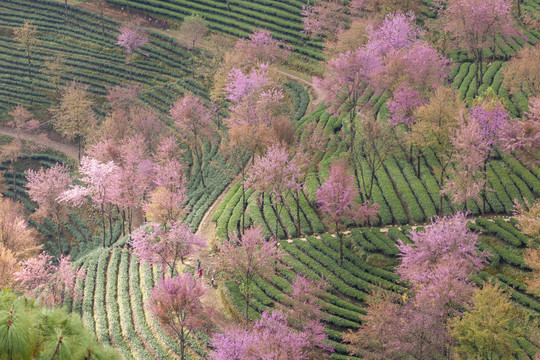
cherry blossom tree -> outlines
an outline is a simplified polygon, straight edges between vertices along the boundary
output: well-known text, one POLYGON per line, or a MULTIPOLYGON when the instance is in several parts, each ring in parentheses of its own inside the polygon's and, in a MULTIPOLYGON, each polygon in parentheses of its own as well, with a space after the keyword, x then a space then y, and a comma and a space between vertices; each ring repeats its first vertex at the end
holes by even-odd
POLYGON ((67 167, 56 163, 54 166, 47 169, 41 168, 37 171, 31 170, 26 171, 26 178, 28 182, 26 185, 30 199, 38 204, 38 208, 34 215, 39 218, 51 218, 56 227, 56 238, 58 249, 62 254, 61 235, 62 228, 66 218, 68 209, 65 203, 57 200, 73 183, 67 167))
POLYGON ((313 348, 304 333, 296 331, 288 326, 286 315, 277 309, 271 312, 267 311, 263 312, 260 320, 254 323, 253 329, 234 327, 226 329, 224 333, 214 336, 212 343, 215 349, 211 354, 212 359, 217 360, 235 359, 252 360, 262 359, 285 360, 321 359, 324 355, 319 352, 314 356, 309 356, 315 352, 313 348))
POLYGON ((235 281, 238 285, 246 303, 245 316, 245 325, 247 328, 249 321, 249 305, 252 298, 252 285, 254 277, 268 278, 273 274, 276 264, 283 256, 274 239, 265 240, 259 227, 250 227, 240 237, 236 234, 230 234, 229 239, 225 239, 218 244, 219 250, 217 254, 217 263, 218 269, 224 272, 225 277, 235 281))
POLYGON ((401 123, 407 125, 408 127, 412 125, 415 120, 413 114, 415 109, 425 103, 425 100, 421 97, 420 92, 402 82, 393 94, 393 98, 387 105, 390 116, 389 120, 392 125, 396 126, 401 123))
POLYGON ((400 239, 398 247, 401 252, 401 263, 396 269, 401 278, 410 282, 427 288, 430 284, 441 272, 440 267, 449 268, 448 273, 453 277, 467 282, 470 276, 480 270, 485 261, 485 255, 478 252, 478 234, 470 230, 467 226, 467 219, 463 213, 458 213, 450 217, 436 218, 432 220, 432 224, 425 227, 425 231, 413 231, 410 236, 411 244, 404 244, 400 239))
POLYGON ((522 91, 529 96, 534 96, 540 92, 540 66, 536 60, 540 57, 540 45, 538 43, 533 47, 526 46, 520 49, 517 56, 512 57, 503 70, 503 86, 509 89, 511 94, 517 94, 522 91))
POLYGON ((74 81, 62 88, 60 101, 58 107, 54 107, 49 110, 53 113, 54 120, 53 124, 60 133, 68 138, 77 140, 79 149, 79 161, 81 156, 81 142, 85 140, 86 136, 90 134, 96 122, 92 109, 93 103, 88 92, 88 86, 74 81))
POLYGON ((405 245, 401 240, 399 246, 402 262, 396 269, 398 274, 411 285, 411 292, 404 294, 401 298, 391 293, 375 293, 368 298, 367 315, 356 333, 350 332, 344 339, 351 343, 352 352, 370 359, 401 358, 406 354, 414 358, 444 358, 449 356, 451 340, 446 325, 450 319, 471 303, 474 286, 469 281, 470 276, 479 271, 485 262, 485 254, 478 250, 478 235, 467 228, 467 220, 463 214, 459 213, 452 217, 444 218, 437 218, 423 231, 418 230, 411 233, 411 242, 405 245))
POLYGON ((9 114, 12 118, 12 124, 16 129, 18 133, 22 131, 29 130, 36 130, 39 126, 39 121, 32 118, 35 116, 22 105, 17 105, 9 114))
POLYGON ((246 180, 245 185, 249 188, 261 191, 263 194, 267 193, 270 198, 272 207, 276 215, 276 219, 274 236, 277 240, 280 218, 280 214, 283 209, 288 193, 292 191, 298 191, 301 185, 299 180, 301 176, 299 167, 296 158, 291 158, 286 148, 280 144, 274 144, 269 147, 265 156, 260 156, 256 158, 248 179, 246 180))
POLYGON ((287 44, 272 37, 268 31, 264 30, 256 30, 246 39, 240 39, 236 44, 233 51, 239 53, 245 60, 254 64, 261 63, 274 63, 282 61, 291 53, 287 44))
POLYGON ((482 66, 484 53, 484 49, 492 46, 497 36, 506 35, 512 36, 519 33, 514 27, 514 20, 512 16, 512 1, 508 0, 451 0, 447 2, 447 7, 443 14, 443 19, 446 29, 453 37, 456 41, 458 45, 465 49, 474 58, 476 81, 476 94, 478 94, 478 89, 482 85, 483 73, 482 66))
POLYGON ((229 128, 229 135, 233 142, 241 144, 251 152, 253 161, 256 152, 263 152, 269 140, 269 129, 275 121, 280 120, 286 111, 283 100, 283 93, 268 76, 268 68, 267 64, 262 64, 247 74, 236 68, 229 73, 230 81, 226 84, 227 100, 233 102, 229 108, 231 117, 226 121, 229 128))
POLYGON ((83 157, 79 169, 79 173, 84 176, 79 180, 86 186, 78 185, 74 185, 69 189, 63 192, 57 199, 62 202, 64 201, 76 206, 81 206, 89 199, 94 207, 98 210, 101 216, 102 229, 103 233, 103 247, 106 247, 105 215, 109 218, 110 223, 112 220, 114 202, 117 197, 118 191, 119 174, 120 170, 118 166, 112 161, 103 163, 93 158, 87 157, 83 157))
POLYGON ((339 160, 331 164, 328 178, 319 188, 315 193, 321 210, 324 214, 330 224, 332 224, 340 242, 340 266, 343 262, 343 242, 341 229, 348 220, 359 224, 365 224, 374 219, 378 213, 377 204, 372 204, 368 201, 363 204, 357 203, 358 191, 354 184, 354 177, 349 174, 346 162, 339 160))
POLYGON ((325 343, 327 336, 324 332, 324 328, 322 321, 326 319, 327 315, 322 310, 319 298, 323 297, 328 286, 327 282, 322 279, 316 282, 298 273, 292 284, 292 291, 290 295, 290 300, 289 307, 282 310, 287 316, 287 320, 290 327, 303 334, 310 345, 306 351, 306 359, 327 359, 329 356, 329 352, 333 352, 333 348, 325 343))
MULTIPOLYGON (((152 187, 152 180, 154 177, 154 164, 151 158, 145 152, 144 139, 140 136, 134 135, 123 140, 119 147, 119 158, 116 163, 119 169, 115 179, 117 180, 114 196, 112 202, 122 210, 122 224, 127 219, 128 233, 131 233, 134 214, 141 210, 149 194, 152 187)), ((111 218, 109 218, 109 226, 112 233, 112 225, 111 218)))
POLYGON ((323 36, 331 39, 335 39, 337 34, 345 27, 349 17, 347 14, 348 10, 341 1, 335 0, 322 0, 310 5, 304 6, 302 7, 303 11, 302 12, 304 29, 303 32, 310 36, 323 36))
POLYGON ((498 141, 503 151, 510 152, 515 152, 517 157, 522 161, 534 167, 540 165, 540 95, 529 100, 529 112, 525 114, 525 118, 522 121, 516 120, 506 123, 500 134, 498 141))
POLYGON ((27 260, 22 263, 22 269, 14 274, 16 280, 20 283, 24 290, 26 296, 38 300, 44 305, 54 307, 62 305, 67 297, 74 298, 82 298, 82 294, 76 289, 76 282, 85 278, 85 270, 81 268, 77 269, 72 264, 69 257, 61 256, 56 266, 53 258, 45 253, 42 253, 37 257, 27 260))
POLYGON ((124 48, 126 55, 126 64, 128 65, 130 80, 132 77, 132 73, 130 63, 131 63, 133 51, 138 49, 145 44, 148 43, 148 39, 145 33, 140 29, 131 23, 130 25, 122 25, 120 28, 120 33, 117 40, 118 40, 116 44, 124 48))
POLYGON ((145 262, 149 264, 157 264, 161 266, 164 272, 168 269, 171 278, 174 274, 179 260, 183 263, 184 259, 191 254, 198 252, 202 246, 206 246, 204 239, 198 235, 193 234, 190 227, 179 222, 169 222, 166 226, 156 223, 145 223, 133 232, 131 243, 135 253, 139 258, 139 262, 145 262))
POLYGON ((171 116, 179 130, 181 137, 190 148, 194 159, 196 159, 198 167, 198 173, 200 177, 203 188, 206 187, 203 174, 203 155, 204 143, 207 141, 212 141, 216 133, 213 123, 213 117, 211 112, 200 98, 189 93, 181 98, 179 98, 171 108, 170 112, 171 116))
POLYGON ((156 221, 165 224, 170 221, 178 221, 186 211, 185 203, 187 199, 186 190, 186 179, 184 176, 185 171, 180 159, 180 152, 177 144, 175 138, 172 137, 162 138, 154 157, 155 165, 155 175, 154 184, 156 187, 151 193, 148 201, 144 204, 144 208, 146 215, 150 221, 156 221))
POLYGON ((187 337, 194 331, 205 330, 212 316, 212 310, 203 305, 202 298, 206 291, 201 282, 196 280, 193 275, 187 273, 170 278, 162 278, 158 285, 153 289, 151 293, 149 306, 151 311, 158 319, 160 323, 168 333, 174 336, 179 340, 180 346, 180 359, 185 360, 185 345, 187 337))
POLYGON ((452 145, 455 149, 451 157, 452 161, 455 165, 449 172, 452 176, 446 183, 445 187, 442 189, 441 194, 451 196, 454 202, 463 205, 465 209, 467 201, 472 199, 479 200, 481 193, 484 188, 485 178, 481 176, 484 162, 488 155, 489 150, 484 141, 482 130, 479 123, 475 121, 467 121, 463 111, 458 117, 458 126, 451 140, 452 145))

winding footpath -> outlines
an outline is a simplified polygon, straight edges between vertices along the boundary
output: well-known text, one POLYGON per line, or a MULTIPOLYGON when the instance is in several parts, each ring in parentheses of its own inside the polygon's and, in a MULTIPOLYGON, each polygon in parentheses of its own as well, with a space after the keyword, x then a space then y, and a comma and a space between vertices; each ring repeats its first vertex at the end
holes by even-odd
POLYGON ((56 150, 64 154, 75 161, 75 163, 78 163, 78 150, 77 146, 63 143, 49 139, 45 134, 40 135, 21 132, 17 132, 15 129, 6 127, 0 127, 0 135, 3 135, 15 138, 19 137, 22 140, 33 142, 40 145, 56 150))

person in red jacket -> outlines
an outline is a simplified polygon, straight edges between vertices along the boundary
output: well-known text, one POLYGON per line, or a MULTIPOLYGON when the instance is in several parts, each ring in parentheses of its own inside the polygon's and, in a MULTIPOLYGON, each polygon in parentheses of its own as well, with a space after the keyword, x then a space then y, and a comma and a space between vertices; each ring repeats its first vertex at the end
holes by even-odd
POLYGON ((199 268, 198 273, 200 279, 202 277, 203 269, 201 268, 199 268))
POLYGON ((164 19, 163 24, 163 30, 166 30, 166 22, 164 19))

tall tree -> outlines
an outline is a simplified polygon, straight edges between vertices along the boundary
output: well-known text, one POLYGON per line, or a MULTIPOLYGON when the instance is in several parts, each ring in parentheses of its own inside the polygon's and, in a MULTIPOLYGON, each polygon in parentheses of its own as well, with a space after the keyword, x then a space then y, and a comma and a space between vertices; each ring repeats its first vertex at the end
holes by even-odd
POLYGON ((17 263, 25 260, 35 255, 39 249, 36 232, 29 226, 23 212, 23 210, 19 203, 15 202, 8 198, 0 197, 0 287, 8 286, 12 284, 13 280, 13 273, 18 267, 17 263))
MULTIPOLYGON (((440 188, 444 190, 448 170, 451 163, 451 156, 454 150, 451 140, 454 133, 458 125, 457 118, 462 111, 464 111, 465 105, 461 100, 457 92, 445 87, 439 87, 435 91, 429 102, 421 106, 414 111, 415 121, 411 126, 410 131, 407 136, 407 141, 421 150, 432 149, 438 160, 438 166, 434 169, 436 173, 440 188)), ((439 195, 439 216, 442 216, 444 195, 439 195)))
POLYGON ((513 121, 507 122, 502 130, 498 140, 501 149, 506 152, 515 152, 516 156, 523 162, 534 166, 540 166, 540 96, 529 99, 529 110, 521 121, 517 119, 513 121))
POLYGON ((12 123, 16 129, 19 135, 21 131, 30 130, 36 130, 39 126, 39 121, 34 119, 34 115, 23 106, 22 105, 18 105, 12 109, 12 110, 9 114, 12 118, 12 123))
POLYGON ((24 51, 26 55, 28 67, 28 77, 31 82, 32 80, 32 72, 31 57, 33 52, 40 42, 37 36, 38 35, 37 26, 32 24, 25 20, 22 27, 14 29, 14 36, 15 40, 19 42, 21 47, 24 51))
POLYGON ((180 344, 180 359, 185 360, 185 346, 187 338, 193 331, 204 330, 209 323, 212 316, 212 310, 203 305, 202 298, 206 291, 201 282, 196 280, 194 276, 188 273, 167 279, 162 278, 156 287, 152 290, 150 300, 150 309, 153 314, 156 315, 160 323, 168 332, 179 340, 180 344))
POLYGON ((42 71, 48 75, 50 80, 56 91, 56 98, 58 99, 61 95, 60 91, 61 87, 60 87, 62 80, 62 76, 66 73, 69 68, 65 63, 65 59, 63 53, 57 53, 55 56, 50 58, 44 63, 45 67, 42 71))
POLYGON ((522 333, 516 323, 515 310, 508 294, 504 293, 498 284, 485 283, 482 288, 476 291, 473 296, 473 307, 462 316, 452 319, 448 324, 451 334, 456 339, 457 344, 454 348, 461 358, 465 359, 470 357, 486 359, 492 359, 496 356, 500 358, 511 358, 514 352, 513 344, 522 333))
POLYGON ((489 150, 484 141, 481 128, 479 123, 475 121, 467 121, 465 112, 461 112, 457 119, 458 121, 458 126, 451 139, 451 143, 455 150, 452 155, 451 160, 455 165, 449 172, 452 177, 447 181, 445 186, 440 193, 443 195, 449 195, 456 204, 463 205, 465 210, 467 201, 472 200, 480 200, 485 181, 482 171, 484 162, 488 155, 489 150))
POLYGON ((139 261, 151 264, 159 264, 164 272, 167 270, 172 278, 177 270, 177 264, 179 260, 183 263, 184 259, 189 255, 198 252, 202 246, 206 246, 204 239, 198 235, 192 233, 190 227, 179 222, 169 222, 166 226, 156 223, 146 223, 134 231, 132 235, 132 244, 135 254, 139 257, 139 261))
POLYGON ((267 278, 273 275, 276 263, 284 256, 277 246, 277 241, 273 239, 266 241, 260 228, 255 228, 251 227, 245 231, 245 233, 239 237, 235 234, 230 234, 229 238, 218 244, 219 250, 217 254, 217 263, 218 269, 224 272, 224 276, 236 282, 239 286, 242 294, 246 303, 245 316, 245 325, 247 328, 249 321, 249 307, 252 297, 252 285, 255 277, 267 278))
POLYGON ((445 24, 445 28, 453 37, 459 46, 466 50, 473 57, 475 66, 475 75, 476 95, 478 95, 478 91, 483 82, 483 70, 484 50, 492 46, 497 36, 506 35, 514 35, 519 34, 514 27, 514 20, 511 13, 512 5, 512 0, 451 0, 447 2, 447 7, 443 14, 442 18, 445 24))
POLYGON ((307 336, 302 332, 298 332, 288 326, 286 315, 277 310, 270 312, 268 310, 262 313, 261 319, 254 323, 252 329, 236 327, 226 329, 224 333, 214 336, 212 343, 215 349, 211 355, 214 360, 238 359, 249 360, 267 359, 278 360, 296 360, 307 359, 311 360, 325 358, 320 349, 314 356, 316 347, 307 340, 307 336))
POLYGON ((154 184, 156 187, 151 193, 148 200, 144 205, 145 214, 149 220, 165 224, 171 221, 178 221, 186 212, 187 191, 186 186, 187 181, 184 175, 185 171, 180 159, 180 152, 176 140, 172 137, 162 139, 160 144, 154 157, 155 165, 155 175, 154 184))
POLYGON ((76 139, 78 143, 79 153, 79 161, 81 154, 81 144, 91 132, 96 122, 92 108, 93 102, 88 92, 88 85, 84 85, 78 82, 74 81, 62 88, 59 106, 51 109, 54 119, 53 126, 64 136, 71 139, 76 139))
POLYGON ((310 36, 323 36, 332 40, 334 40, 341 29, 342 30, 346 26, 349 19, 348 13, 348 9, 340 0, 322 0, 314 4, 303 6, 302 16, 303 16, 304 33, 310 36))
POLYGON ((145 33, 140 29, 131 23, 130 25, 122 25, 120 28, 120 33, 117 39, 118 40, 116 44, 124 48, 126 55, 126 62, 129 72, 130 82, 132 78, 131 59, 132 61, 133 52, 138 49, 149 41, 145 33))
POLYGON ((526 46, 520 49, 517 56, 512 57, 503 70, 503 86, 509 89, 511 94, 518 94, 521 90, 528 96, 534 96, 540 92, 540 66, 537 60, 540 56, 540 44, 537 44, 533 47, 526 46))
POLYGON ((191 50, 195 48, 197 44, 201 42, 204 39, 208 32, 207 26, 201 16, 197 15, 189 15, 191 16, 185 17, 180 27, 180 33, 187 43, 187 48, 191 50))
POLYGON ((67 167, 57 163, 52 167, 46 169, 40 168, 38 171, 30 170, 25 171, 28 183, 26 185, 30 198, 38 204, 38 208, 34 215, 40 218, 51 218, 56 228, 56 239, 59 252, 63 253, 61 242, 61 233, 67 214, 67 207, 65 203, 58 200, 62 193, 72 186, 72 180, 67 167))
POLYGON ((212 114, 201 99, 189 93, 177 100, 170 110, 171 118, 175 121, 175 125, 180 129, 179 133, 182 138, 190 148, 193 156, 197 162, 198 172, 201 179, 202 186, 206 187, 203 174, 203 151, 205 146, 205 142, 212 141, 216 133, 214 127, 212 114))
POLYGON ((374 219, 378 213, 377 204, 372 204, 368 201, 363 204, 356 202, 358 195, 358 191, 355 187, 354 182, 354 177, 350 175, 346 163, 342 160, 338 160, 333 162, 329 171, 329 176, 316 192, 316 197, 321 209, 328 221, 334 228, 340 243, 340 265, 343 265, 343 242, 341 230, 345 225, 348 220, 363 225, 368 223, 374 219))
POLYGON ((411 291, 400 298, 392 293, 376 293, 368 299, 368 313, 358 331, 345 336, 346 341, 351 342, 353 353, 364 356, 368 359, 400 359, 409 356, 413 358, 432 359, 448 358, 451 341, 446 324, 454 316, 462 311, 470 302, 474 287, 469 281, 470 276, 480 269, 485 259, 484 254, 479 252, 477 246, 478 235, 467 228, 467 220, 462 213, 450 218, 437 218, 423 231, 418 230, 411 233, 411 243, 405 244, 400 241, 402 263, 397 268, 397 272, 411 287, 411 291))
POLYGON ((52 257, 43 252, 37 257, 27 260, 22 263, 22 269, 14 274, 15 278, 22 286, 26 296, 40 301, 44 305, 53 307, 62 305, 67 298, 82 298, 82 295, 76 287, 77 280, 83 280, 86 276, 84 268, 74 268, 69 256, 65 257, 61 256, 57 264, 52 257))
POLYGON ((290 156, 287 150, 283 145, 278 144, 274 144, 269 147, 265 156, 260 156, 256 158, 248 179, 246 180, 245 185, 249 188, 255 189, 267 194, 270 198, 271 204, 276 216, 274 238, 279 239, 278 231, 281 211, 283 210, 287 196, 290 191, 297 191, 301 185, 299 180, 301 175, 299 165, 296 160, 290 156))
MULTIPOLYGON (((61 194, 57 199, 62 202, 65 201, 77 206, 81 206, 89 199, 93 207, 97 209, 101 217, 101 221, 103 236, 103 247, 106 247, 106 230, 105 215, 112 221, 113 211, 113 206, 118 195, 119 183, 119 175, 120 169, 115 163, 111 161, 104 163, 89 157, 84 157, 79 168, 79 173, 84 176, 79 181, 86 186, 78 185, 72 186, 61 194)), ((112 242, 112 233, 110 235, 112 242)))

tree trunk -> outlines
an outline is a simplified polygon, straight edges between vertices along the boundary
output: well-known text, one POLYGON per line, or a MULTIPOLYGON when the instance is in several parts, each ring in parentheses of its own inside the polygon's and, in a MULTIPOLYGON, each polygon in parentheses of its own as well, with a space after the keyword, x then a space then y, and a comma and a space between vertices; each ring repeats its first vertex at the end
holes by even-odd
POLYGON ((101 215, 102 225, 103 237, 102 241, 104 249, 106 246, 106 233, 105 218, 103 206, 101 206, 101 215))
POLYGON ((60 336, 58 340, 57 344, 53 353, 50 359, 50 360, 54 360, 54 358, 55 358, 61 344, 63 340, 63 336, 60 336))
MULTIPOLYGON (((245 317, 245 325, 246 329, 247 329, 249 322, 249 311, 248 313, 249 307, 249 295, 247 295, 245 299, 246 300, 245 317)), ((249 291, 249 289, 246 289, 246 291, 249 291)), ((248 282, 245 283, 248 284, 248 282)))
POLYGON ((113 235, 112 226, 112 213, 108 215, 109 219, 109 224, 110 240, 110 244, 111 246, 113 242, 112 233, 113 235))
POLYGON ((129 2, 130 1, 126 0, 126 5, 128 17, 129 21, 131 21, 131 16, 129 6, 129 2))
POLYGON ((416 174, 418 178, 420 178, 421 162, 420 155, 421 157, 421 151, 419 147, 417 150, 417 170, 416 174))
POLYGON ((77 136, 78 142, 78 160, 80 164, 81 156, 81 136, 79 135, 77 136))
POLYGON ((483 212, 485 215, 486 211, 487 185, 487 160, 488 162, 487 158, 484 162, 484 167, 483 165, 484 173, 484 178, 485 180, 483 188, 483 197, 482 195, 483 201, 483 212))
POLYGON ((521 0, 517 0, 517 7, 518 13, 518 17, 521 17, 521 0))
POLYGON ((185 337, 182 331, 182 335, 180 337, 180 352, 181 360, 184 360, 185 358, 185 337))
POLYGON ((374 171, 372 171, 370 179, 370 184, 369 191, 368 200, 371 200, 372 196, 372 192, 375 178, 375 174, 374 171))
POLYGON ((245 219, 246 203, 245 194, 244 175, 244 170, 242 170, 242 217, 241 234, 244 234, 245 226, 245 219))
POLYGON ((103 38, 105 36, 104 31, 104 19, 103 8, 103 4, 101 0, 99 3, 100 7, 101 21, 102 34, 103 38))
POLYGON ((67 0, 65 0, 65 9, 66 23, 68 27, 69 25, 69 18, 68 13, 67 0))
POLYGON ((338 237, 340 245, 340 266, 343 266, 343 243, 342 236, 339 231, 338 224, 336 221, 335 230, 336 228, 336 233, 338 237))
POLYGON ((299 203, 300 193, 298 189, 297 194, 297 196, 295 200, 296 204, 297 220, 297 225, 298 237, 300 237, 302 232, 301 230, 300 219, 300 207, 299 203))

